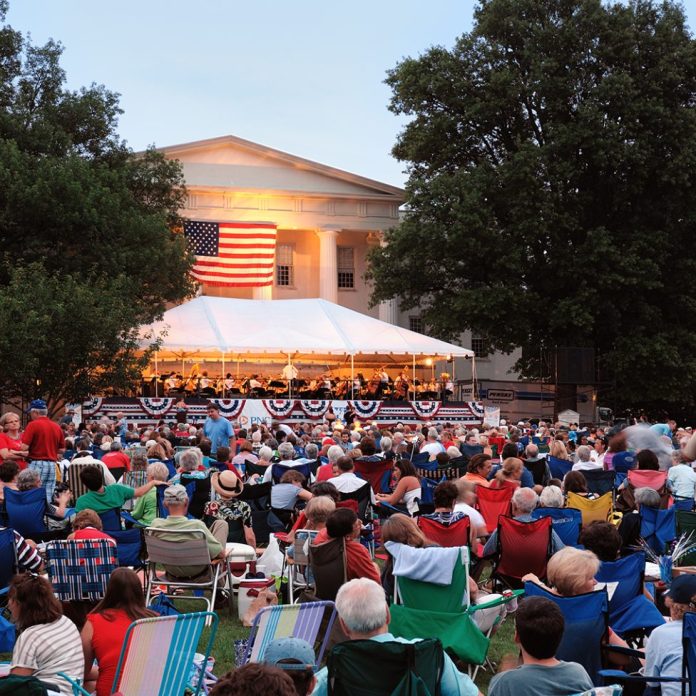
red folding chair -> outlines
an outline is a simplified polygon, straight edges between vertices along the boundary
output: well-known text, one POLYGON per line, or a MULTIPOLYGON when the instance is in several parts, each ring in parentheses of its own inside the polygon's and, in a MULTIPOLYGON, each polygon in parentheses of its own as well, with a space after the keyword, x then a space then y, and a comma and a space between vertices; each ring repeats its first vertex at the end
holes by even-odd
POLYGON ((627 472, 628 483, 635 488, 648 487, 659 492, 665 486, 668 472, 664 471, 646 470, 632 469, 627 472))
POLYGON ((500 516, 497 530, 498 538, 498 561, 492 575, 514 590, 524 587, 521 578, 528 573, 533 573, 541 579, 545 578, 547 562, 552 553, 552 519, 547 517, 531 522, 518 521, 511 517, 500 516))
POLYGON ((388 485, 388 479, 387 472, 391 472, 393 465, 393 460, 389 459, 374 458, 374 462, 359 458, 354 461, 355 473, 369 482, 375 494, 386 492, 388 485))
POLYGON ((465 516, 448 525, 443 524, 435 520, 422 516, 417 517, 418 526, 427 538, 443 547, 453 547, 470 546, 470 518, 465 516))
POLYGON ((482 486, 478 486, 476 491, 477 497, 477 505, 478 509, 485 521, 487 530, 490 535, 498 526, 498 520, 501 515, 508 516, 511 512, 511 501, 514 490, 513 488, 505 487, 499 489, 489 488, 482 486))

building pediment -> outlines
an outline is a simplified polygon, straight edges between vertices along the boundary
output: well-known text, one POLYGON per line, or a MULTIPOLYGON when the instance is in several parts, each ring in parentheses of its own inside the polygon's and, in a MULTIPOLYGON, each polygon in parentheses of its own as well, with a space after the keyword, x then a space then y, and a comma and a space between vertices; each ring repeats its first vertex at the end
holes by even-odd
POLYGON ((222 190, 230 192, 283 193, 317 197, 389 200, 398 206, 404 201, 404 191, 399 188, 232 136, 224 136, 219 138, 159 148, 164 155, 181 161, 187 186, 193 190, 222 190))

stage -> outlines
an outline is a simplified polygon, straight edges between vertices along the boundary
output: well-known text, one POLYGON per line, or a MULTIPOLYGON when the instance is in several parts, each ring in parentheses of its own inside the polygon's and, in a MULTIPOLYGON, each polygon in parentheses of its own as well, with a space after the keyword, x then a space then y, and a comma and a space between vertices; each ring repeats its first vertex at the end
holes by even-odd
MULTIPOLYGON (((360 423, 377 423, 385 427, 398 423, 421 425, 426 422, 471 425, 481 425, 484 413, 483 404, 479 402, 431 401, 389 401, 277 399, 247 399, 243 398, 221 399, 186 398, 187 422, 194 424, 202 423, 207 416, 206 405, 210 400, 219 405, 221 415, 246 427, 258 423, 269 424, 274 421, 289 424, 303 422, 321 422, 330 406, 338 419, 342 421, 346 408, 350 404, 360 423)), ((171 398, 141 397, 95 397, 88 398, 81 406, 84 422, 97 421, 104 416, 113 419, 117 413, 123 413, 128 421, 138 425, 153 425, 162 420, 168 423, 176 421, 178 399, 171 398)))

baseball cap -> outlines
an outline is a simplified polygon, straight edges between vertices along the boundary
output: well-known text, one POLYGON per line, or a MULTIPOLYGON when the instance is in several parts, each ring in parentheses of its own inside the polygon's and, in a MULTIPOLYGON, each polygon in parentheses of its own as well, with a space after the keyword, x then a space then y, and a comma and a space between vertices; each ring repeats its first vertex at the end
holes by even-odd
POLYGON ((324 437, 322 441, 322 447, 328 445, 330 446, 336 444, 333 438, 328 437, 324 437))
POLYGON ((45 400, 41 399, 35 399, 31 401, 31 402, 27 411, 28 413, 32 410, 43 410, 47 409, 47 404, 45 400))
POLYGON ((307 641, 296 638, 285 638, 272 641, 267 646, 263 656, 263 662, 285 670, 315 669, 315 656, 313 648, 307 641), (292 660, 295 662, 281 662, 285 660, 292 660))
POLYGON ((669 589, 663 596, 668 596, 675 602, 682 604, 690 604, 692 599, 696 594, 696 575, 690 574, 684 574, 678 576, 673 580, 669 589))
POLYGON ((174 502, 186 502, 188 499, 188 495, 185 487, 178 484, 177 484, 167 487, 164 493, 164 500, 174 502))

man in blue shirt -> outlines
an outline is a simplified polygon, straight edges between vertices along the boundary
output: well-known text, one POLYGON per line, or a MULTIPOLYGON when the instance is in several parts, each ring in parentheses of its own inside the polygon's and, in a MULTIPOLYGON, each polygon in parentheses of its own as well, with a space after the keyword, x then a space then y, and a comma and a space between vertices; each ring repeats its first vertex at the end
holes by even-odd
POLYGON ((235 434, 231 424, 227 419, 220 416, 219 408, 217 404, 210 402, 207 407, 208 418, 206 420, 203 428, 206 438, 210 440, 211 444, 211 455, 214 460, 218 447, 229 447, 230 443, 230 438, 235 434))
MULTIPOLYGON (((393 641, 404 643, 416 643, 420 639, 410 640, 394 636, 387 631, 390 620, 390 614, 382 587, 372 580, 360 578, 348 582, 340 588, 336 598, 336 607, 342 629, 351 640, 371 640, 379 643, 393 641)), ((481 696, 480 692, 468 675, 458 671, 450 657, 444 653, 444 665, 440 687, 440 696, 481 696)), ((311 696, 326 696, 328 692, 328 669, 324 667, 316 673, 316 684, 311 696)), ((379 665, 376 658, 374 668, 379 671, 379 665)))

